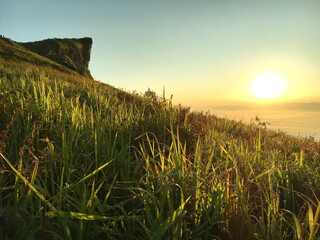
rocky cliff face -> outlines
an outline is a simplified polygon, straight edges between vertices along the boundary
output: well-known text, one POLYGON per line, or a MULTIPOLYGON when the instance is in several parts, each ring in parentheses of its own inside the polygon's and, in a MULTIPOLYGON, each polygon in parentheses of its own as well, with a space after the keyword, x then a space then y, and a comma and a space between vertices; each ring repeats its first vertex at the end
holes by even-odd
POLYGON ((91 38, 85 37, 87 38, 73 39, 49 39, 33 42, 19 43, 24 47, 31 51, 56 62, 78 73, 83 76, 87 77, 92 78, 91 74, 88 68, 89 63, 90 59, 91 50, 93 42, 91 38))

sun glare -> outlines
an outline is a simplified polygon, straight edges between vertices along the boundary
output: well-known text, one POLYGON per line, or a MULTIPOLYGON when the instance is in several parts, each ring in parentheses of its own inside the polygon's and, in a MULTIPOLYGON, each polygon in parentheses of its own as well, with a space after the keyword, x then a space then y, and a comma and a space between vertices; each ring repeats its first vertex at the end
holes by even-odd
POLYGON ((263 73, 256 78, 255 79, 252 84, 252 91, 257 97, 262 98, 273 98, 280 95, 282 92, 285 86, 285 82, 284 80, 279 74, 271 72, 265 72, 267 73, 263 73))

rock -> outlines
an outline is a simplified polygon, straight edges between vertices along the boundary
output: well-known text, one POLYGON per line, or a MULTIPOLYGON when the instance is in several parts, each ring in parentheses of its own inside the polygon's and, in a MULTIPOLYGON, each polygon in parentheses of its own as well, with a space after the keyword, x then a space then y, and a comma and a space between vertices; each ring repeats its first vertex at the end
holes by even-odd
POLYGON ((78 73, 83 76, 87 77, 92 78, 91 74, 88 67, 89 65, 91 50, 93 42, 92 38, 86 37, 85 38, 75 39, 76 38, 68 39, 49 39, 33 42, 21 43, 19 44, 31 51, 56 62, 78 73))

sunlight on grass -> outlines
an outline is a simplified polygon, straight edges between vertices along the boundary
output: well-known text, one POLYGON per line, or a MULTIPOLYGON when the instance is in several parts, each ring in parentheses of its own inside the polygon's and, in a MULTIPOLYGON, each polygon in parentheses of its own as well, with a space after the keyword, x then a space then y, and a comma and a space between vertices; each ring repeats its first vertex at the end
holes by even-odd
POLYGON ((150 92, 144 96, 124 92, 107 85, 80 77, 26 64, 0 63, 0 154, 1 158, 0 193, 0 216, 3 224, 0 228, 1 237, 9 239, 24 238, 47 239, 199 239, 319 239, 320 191, 320 181, 319 160, 320 144, 311 138, 296 138, 283 133, 269 130, 261 122, 246 124, 221 118, 201 112, 190 112, 189 108, 172 105, 171 101, 150 92))

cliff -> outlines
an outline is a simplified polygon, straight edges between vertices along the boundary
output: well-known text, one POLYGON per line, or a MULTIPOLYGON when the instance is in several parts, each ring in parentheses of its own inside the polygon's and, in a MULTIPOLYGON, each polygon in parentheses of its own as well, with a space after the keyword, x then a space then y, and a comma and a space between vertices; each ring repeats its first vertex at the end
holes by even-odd
POLYGON ((93 42, 91 38, 85 37, 87 38, 74 39, 48 39, 34 42, 20 43, 20 45, 29 50, 37 54, 53 61, 71 70, 76 72, 81 75, 87 77, 92 78, 91 74, 88 68, 89 63, 90 59, 91 50, 93 42))
POLYGON ((33 65, 49 67, 57 70, 71 74, 75 74, 79 75, 79 74, 64 66, 60 64, 45 57, 41 56, 34 52, 30 51, 16 42, 15 42, 10 39, 0 36, 0 62, 2 61, 9 62, 13 62, 18 64, 21 63, 28 63, 33 65))

